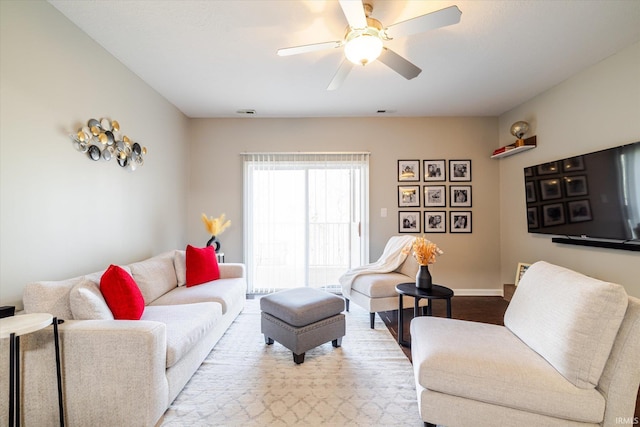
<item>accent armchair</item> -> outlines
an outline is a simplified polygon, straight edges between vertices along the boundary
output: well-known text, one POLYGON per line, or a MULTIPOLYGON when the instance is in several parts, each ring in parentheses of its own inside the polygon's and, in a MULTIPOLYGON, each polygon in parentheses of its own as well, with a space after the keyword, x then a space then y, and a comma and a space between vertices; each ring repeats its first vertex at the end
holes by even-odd
POLYGON ((610 427, 633 424, 636 399, 640 380, 640 299, 627 296, 622 286, 597 280, 567 269, 544 262, 536 262, 524 274, 506 311, 503 326, 434 317, 418 317, 411 322, 412 356, 420 415, 426 426, 437 424, 448 426, 599 426, 610 427))

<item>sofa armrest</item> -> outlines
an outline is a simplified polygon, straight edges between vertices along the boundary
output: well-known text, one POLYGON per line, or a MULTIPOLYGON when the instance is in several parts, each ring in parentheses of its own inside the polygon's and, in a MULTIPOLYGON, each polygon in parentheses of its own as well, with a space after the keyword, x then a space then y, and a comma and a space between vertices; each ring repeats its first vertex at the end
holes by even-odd
POLYGON ((219 263, 220 279, 237 278, 245 278, 245 265, 241 263, 219 263))
MULTIPOLYGON (((166 327, 163 323, 150 321, 94 320, 69 320, 59 326, 65 418, 68 425, 112 426, 117 425, 154 425, 168 407, 168 385, 166 377, 166 327)), ((22 411, 25 425, 55 425, 58 421, 58 406, 56 388, 55 351, 52 327, 21 337, 21 366, 23 374, 21 385, 23 393, 22 411)), ((0 370, 5 373, 8 369, 8 340, 2 340, 0 351, 0 370)), ((8 402, 6 378, 3 374, 0 395, 0 402, 8 402)), ((5 418, 6 405, 2 405, 0 420, 5 418)))

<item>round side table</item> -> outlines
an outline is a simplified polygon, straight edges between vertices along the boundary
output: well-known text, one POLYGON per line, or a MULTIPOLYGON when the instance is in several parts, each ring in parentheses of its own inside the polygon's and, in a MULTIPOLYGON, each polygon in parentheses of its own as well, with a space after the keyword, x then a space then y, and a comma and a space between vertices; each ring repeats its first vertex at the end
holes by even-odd
POLYGON ((406 347, 410 347, 410 342, 404 340, 404 328, 403 324, 404 320, 403 311, 403 295, 414 297, 414 317, 419 316, 419 299, 428 299, 429 303, 426 309, 426 316, 432 315, 432 308, 431 301, 437 299, 446 299, 447 318, 451 318, 451 299, 455 293, 450 288, 440 285, 433 284, 432 288, 428 290, 417 288, 414 281, 406 283, 402 283, 396 286, 396 291, 399 296, 398 325, 398 343, 406 347))
POLYGON ((20 351, 19 346, 20 340, 20 336, 35 332, 45 328, 53 324, 56 355, 56 359, 58 394, 60 425, 64 427, 61 379, 60 358, 58 328, 58 319, 47 313, 34 313, 8 317, 0 319, 0 339, 10 338, 10 366, 9 381, 10 385, 9 404, 9 425, 20 427, 20 351))

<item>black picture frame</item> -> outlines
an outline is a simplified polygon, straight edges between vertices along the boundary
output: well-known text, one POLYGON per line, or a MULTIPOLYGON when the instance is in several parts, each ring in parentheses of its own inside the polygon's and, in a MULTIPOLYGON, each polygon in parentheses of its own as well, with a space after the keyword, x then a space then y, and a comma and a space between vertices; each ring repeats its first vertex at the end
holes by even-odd
POLYGON ((420 207, 420 185, 398 185, 398 207, 420 207))
POLYGON ((450 211, 450 233, 472 233, 472 211, 450 211))
POLYGON ((449 197, 449 206, 453 208, 456 207, 472 207, 472 185, 450 185, 449 188, 450 192, 449 197))
POLYGON ((446 181, 446 160, 442 159, 436 160, 423 160, 423 170, 424 176, 423 178, 425 182, 437 182, 446 181))
POLYGON ((446 225, 447 219, 445 211, 424 211, 424 233, 446 233, 446 225))
POLYGON ((446 185, 423 185, 423 195, 424 207, 446 207, 446 185))
POLYGON ((468 182, 472 180, 471 167, 471 160, 449 160, 449 181, 454 182, 468 182))
POLYGON ((398 160, 398 182, 419 182, 421 177, 420 170, 420 160, 398 160))
POLYGON ((398 229, 399 233, 420 233, 421 227, 421 216, 419 211, 398 211, 398 229))

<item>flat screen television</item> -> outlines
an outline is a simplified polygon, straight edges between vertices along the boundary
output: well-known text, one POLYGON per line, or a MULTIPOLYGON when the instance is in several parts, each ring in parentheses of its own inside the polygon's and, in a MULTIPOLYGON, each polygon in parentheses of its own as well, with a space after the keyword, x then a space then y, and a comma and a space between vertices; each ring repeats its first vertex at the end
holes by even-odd
POLYGON ((583 240, 603 240, 632 245, 637 251, 640 243, 640 141, 621 146, 524 168, 524 175, 528 232, 548 234, 583 240))

